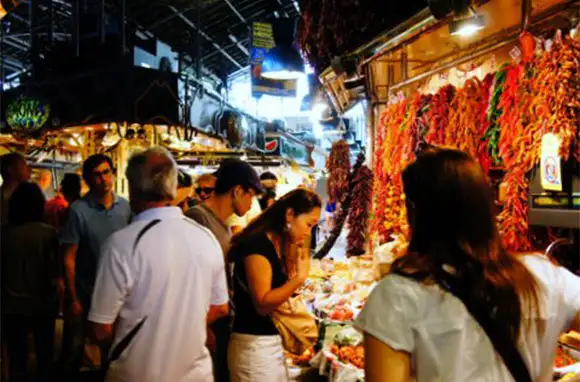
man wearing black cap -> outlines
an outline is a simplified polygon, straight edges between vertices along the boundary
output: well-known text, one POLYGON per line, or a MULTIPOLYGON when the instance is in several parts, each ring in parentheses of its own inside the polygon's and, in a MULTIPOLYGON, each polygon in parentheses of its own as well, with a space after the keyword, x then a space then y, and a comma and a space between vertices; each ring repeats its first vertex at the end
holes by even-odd
MULTIPOLYGON (((250 210, 254 197, 264 191, 257 173, 251 165, 238 159, 228 159, 223 161, 215 174, 216 178, 216 185, 213 197, 189 210, 185 215, 207 228, 216 236, 222 248, 225 257, 229 249, 232 234, 226 221, 233 215, 243 216, 250 210)), ((211 343, 212 332, 208 333, 208 347, 216 346, 213 353, 215 378, 217 382, 229 381, 229 371, 227 367, 227 349, 230 331, 228 318, 216 321, 211 330, 215 336, 215 344, 211 343)), ((231 292, 231 269, 226 265, 228 285, 231 292)))

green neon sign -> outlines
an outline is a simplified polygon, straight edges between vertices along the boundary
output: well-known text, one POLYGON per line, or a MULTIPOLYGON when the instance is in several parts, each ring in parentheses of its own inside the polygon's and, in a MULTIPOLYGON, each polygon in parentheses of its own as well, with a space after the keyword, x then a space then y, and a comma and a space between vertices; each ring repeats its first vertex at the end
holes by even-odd
POLYGON ((50 113, 50 105, 46 104, 34 99, 26 98, 22 98, 9 103, 6 113, 6 119, 9 126, 16 131, 36 131, 43 127, 48 120, 50 113))

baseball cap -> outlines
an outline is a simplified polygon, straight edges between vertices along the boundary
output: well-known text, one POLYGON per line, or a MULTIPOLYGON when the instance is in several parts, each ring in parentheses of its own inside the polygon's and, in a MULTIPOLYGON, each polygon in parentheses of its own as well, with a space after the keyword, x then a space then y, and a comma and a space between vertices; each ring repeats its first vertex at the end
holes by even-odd
POLYGON ((178 188, 187 188, 192 186, 193 184, 191 176, 182 170, 178 170, 178 188))
POLYGON ((261 194, 264 190, 259 177, 255 169, 248 163, 241 160, 232 158, 223 160, 215 173, 216 181, 216 188, 215 192, 218 194, 222 194, 230 190, 239 185, 245 188, 252 188, 257 194, 261 194))

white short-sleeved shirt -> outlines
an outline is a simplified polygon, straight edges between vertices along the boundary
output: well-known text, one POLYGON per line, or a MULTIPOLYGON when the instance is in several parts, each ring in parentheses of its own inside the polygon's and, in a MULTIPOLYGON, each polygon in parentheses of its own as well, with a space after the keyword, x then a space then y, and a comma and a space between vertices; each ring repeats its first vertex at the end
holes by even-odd
MULTIPOLYGON (((372 292, 365 307, 356 320, 355 326, 396 350, 411 353, 416 380, 420 382, 512 382, 513 378, 481 327, 471 316, 459 299, 435 285, 428 286, 398 275, 392 274, 386 276, 372 292)), ((534 381, 541 382, 552 380, 553 360, 559 335, 569 328, 580 308, 580 278, 563 268, 554 265, 541 255, 530 255, 521 260, 535 276, 540 286, 541 317, 523 317, 530 325, 530 332, 521 334, 518 347, 534 381), (538 329, 540 324, 544 324, 544 332, 540 337, 538 329)))
POLYGON ((112 235, 103 247, 89 318, 92 322, 103 324, 116 323, 110 367, 107 376, 108 382, 157 382, 164 381, 187 382, 213 382, 211 357, 205 345, 206 337, 206 316, 210 306, 227 304, 229 299, 225 276, 223 255, 218 242, 208 230, 184 216, 178 207, 165 207, 148 210, 135 217, 130 225, 112 235), (138 245, 134 246, 139 235, 138 245))

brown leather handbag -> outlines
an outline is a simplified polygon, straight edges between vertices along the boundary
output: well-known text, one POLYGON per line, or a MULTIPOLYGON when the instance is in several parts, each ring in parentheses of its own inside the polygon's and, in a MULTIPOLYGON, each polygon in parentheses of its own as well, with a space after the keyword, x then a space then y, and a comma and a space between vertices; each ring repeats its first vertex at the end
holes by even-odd
POLYGON ((270 314, 271 318, 282 339, 283 345, 286 351, 296 355, 301 355, 315 344, 319 335, 318 327, 314 318, 309 312, 301 297, 292 297, 275 311, 270 314))

